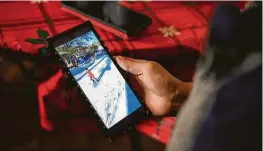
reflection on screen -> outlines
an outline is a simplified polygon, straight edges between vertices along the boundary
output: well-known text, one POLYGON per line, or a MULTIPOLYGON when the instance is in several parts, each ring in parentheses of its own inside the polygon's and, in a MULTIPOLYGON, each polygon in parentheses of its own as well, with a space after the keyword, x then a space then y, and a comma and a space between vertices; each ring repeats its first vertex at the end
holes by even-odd
POLYGON ((57 51, 62 58, 64 62, 70 70, 74 77, 85 94, 101 118, 108 129, 117 123, 137 109, 141 107, 141 105, 139 101, 118 70, 92 31, 89 32, 57 47, 56 48, 57 51))

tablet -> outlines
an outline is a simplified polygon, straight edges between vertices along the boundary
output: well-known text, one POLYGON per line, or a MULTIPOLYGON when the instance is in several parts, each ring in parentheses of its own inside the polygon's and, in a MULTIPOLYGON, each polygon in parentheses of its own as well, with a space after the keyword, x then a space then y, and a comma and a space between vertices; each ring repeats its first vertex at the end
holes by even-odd
POLYGON ((82 98, 84 103, 91 107, 99 126, 109 141, 112 141, 122 134, 133 128, 137 124, 146 118, 151 114, 127 81, 126 81, 120 68, 111 55, 91 23, 88 21, 86 22, 48 39, 49 46, 54 50, 55 55, 59 61, 64 71, 75 86, 82 98))

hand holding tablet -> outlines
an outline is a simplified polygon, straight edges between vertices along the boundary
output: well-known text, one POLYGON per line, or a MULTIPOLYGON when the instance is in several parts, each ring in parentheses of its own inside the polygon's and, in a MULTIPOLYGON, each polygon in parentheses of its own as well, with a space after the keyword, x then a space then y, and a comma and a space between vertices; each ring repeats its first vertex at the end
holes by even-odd
POLYGON ((60 61, 63 68, 68 77, 73 83, 83 98, 84 102, 92 108, 95 115, 96 115, 99 126, 103 131, 107 138, 111 141, 115 139, 124 132, 131 129, 137 124, 151 115, 161 116, 166 115, 173 109, 173 105, 179 103, 173 100, 178 97, 178 92, 185 92, 186 97, 188 93, 184 83, 174 77, 159 64, 151 61, 140 60, 123 57, 116 57, 116 62, 109 53, 107 48, 89 21, 84 23, 48 39, 49 44, 55 52, 56 56, 60 61), (143 103, 133 89, 123 76, 123 70, 132 74, 136 77, 142 88, 144 102, 143 103))
POLYGON ((127 82, 123 77, 118 66, 114 61, 107 48, 102 41, 90 22, 86 22, 84 23, 48 39, 49 44, 53 49, 65 72, 75 85, 85 101, 93 110, 99 122, 99 126, 103 129, 105 135, 112 140, 113 140, 122 133, 130 129, 135 125, 147 117, 149 113, 147 109, 127 82))

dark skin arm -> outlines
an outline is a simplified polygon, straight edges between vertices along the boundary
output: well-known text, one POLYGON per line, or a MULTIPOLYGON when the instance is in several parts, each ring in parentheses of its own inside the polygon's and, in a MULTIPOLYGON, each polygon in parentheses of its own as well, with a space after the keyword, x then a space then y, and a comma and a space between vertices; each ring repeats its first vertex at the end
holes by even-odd
POLYGON ((143 92, 142 96, 147 106, 155 116, 163 116, 177 111, 187 98, 192 88, 192 83, 183 82, 173 76, 165 69, 159 64, 155 62, 135 59, 124 57, 117 56, 116 60, 122 69, 132 74, 137 80, 141 87, 141 91, 143 92))

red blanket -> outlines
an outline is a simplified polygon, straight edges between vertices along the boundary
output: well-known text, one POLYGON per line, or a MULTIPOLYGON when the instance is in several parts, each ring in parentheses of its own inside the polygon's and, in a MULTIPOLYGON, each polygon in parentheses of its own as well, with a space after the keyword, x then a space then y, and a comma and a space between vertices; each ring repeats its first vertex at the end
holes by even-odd
MULTIPOLYGON (((128 40, 123 40, 104 30, 97 28, 97 30, 112 54, 116 54, 156 61, 160 63, 175 76, 184 81, 191 81, 194 71, 195 63, 204 47, 204 43, 207 32, 208 24, 215 2, 135 2, 132 4, 123 1, 122 4, 130 8, 150 16, 153 20, 152 25, 140 35, 136 38, 128 40)), ((39 35, 53 35, 68 29, 84 21, 60 10, 60 2, 46 2, 42 3, 20 2, 0 2, 0 45, 6 44, 15 49, 21 49, 26 53, 39 53, 38 49, 44 46, 42 42, 33 39, 39 39, 39 35)), ((89 131, 93 132, 96 128, 93 123, 89 118, 85 107, 81 104, 79 99, 65 90, 65 82, 62 78, 63 72, 59 71, 47 80, 39 84, 38 90, 38 94, 40 118, 42 128, 51 131, 62 131, 70 133, 83 132, 89 131), (70 95, 72 99, 67 99, 70 95)), ((159 122, 153 119, 142 123, 138 126, 138 130, 166 144, 170 137, 175 121, 175 117, 165 117, 159 122)), ((243 7, 244 3, 237 4, 243 7)))

